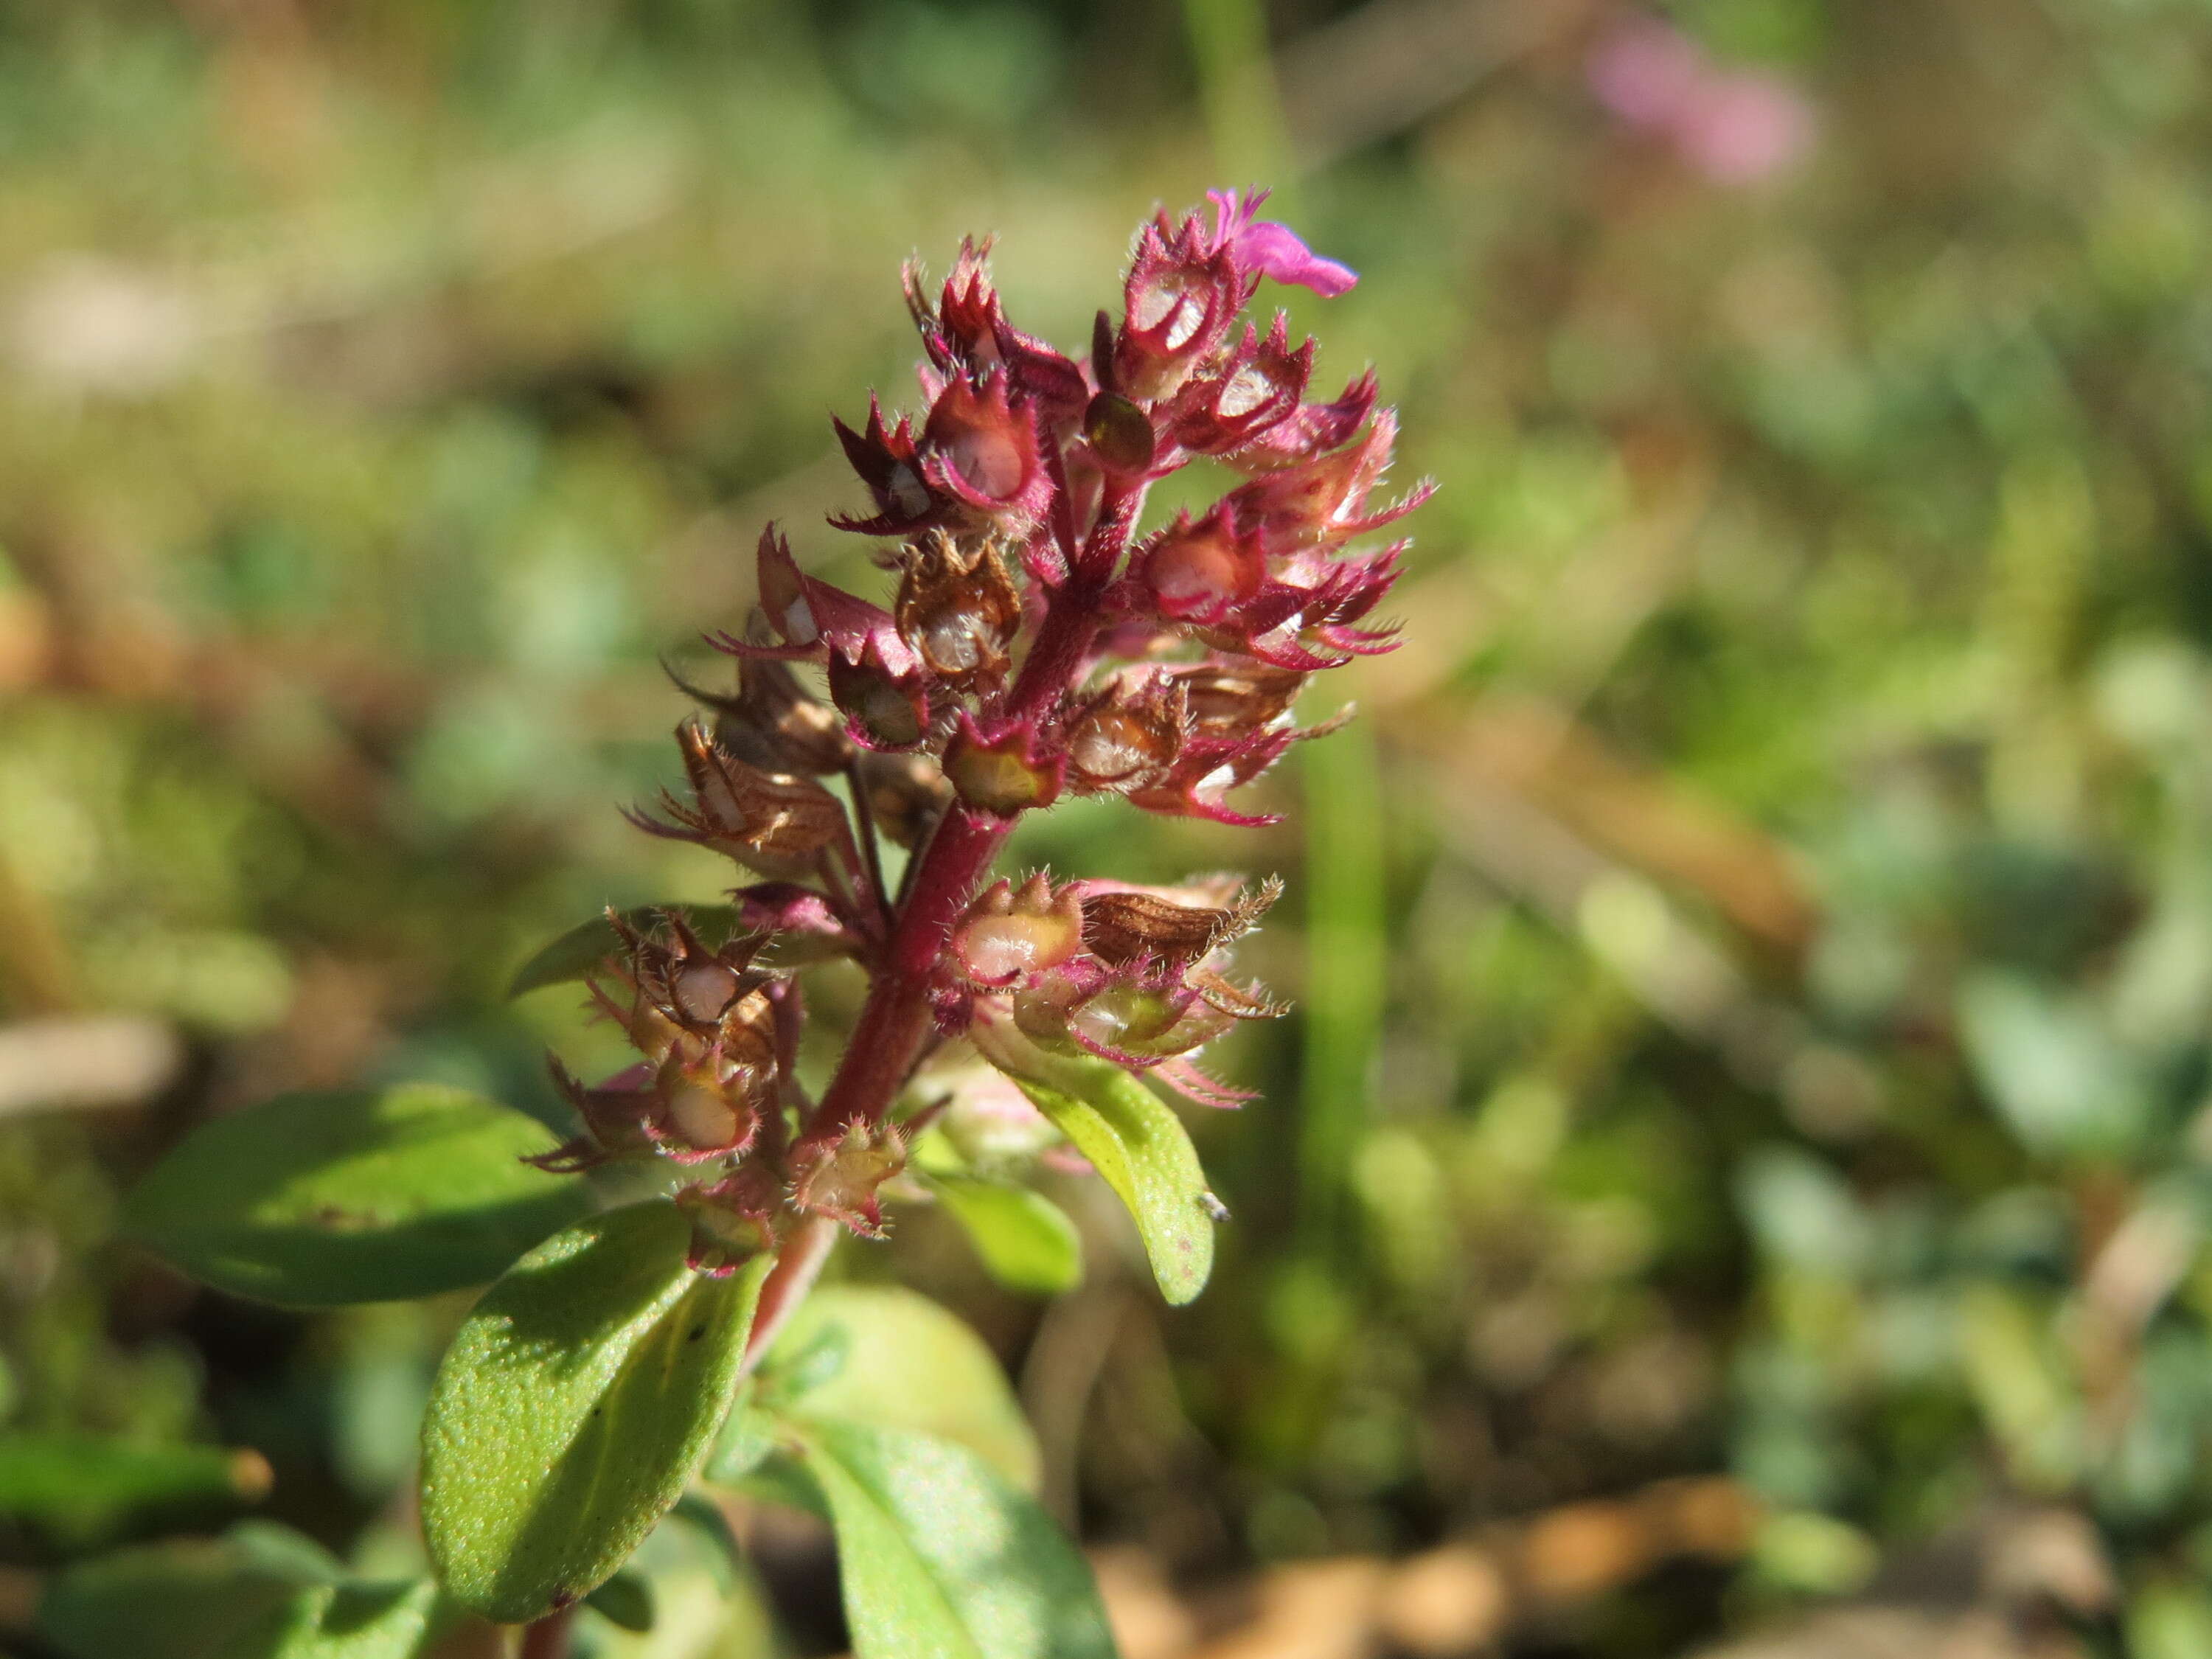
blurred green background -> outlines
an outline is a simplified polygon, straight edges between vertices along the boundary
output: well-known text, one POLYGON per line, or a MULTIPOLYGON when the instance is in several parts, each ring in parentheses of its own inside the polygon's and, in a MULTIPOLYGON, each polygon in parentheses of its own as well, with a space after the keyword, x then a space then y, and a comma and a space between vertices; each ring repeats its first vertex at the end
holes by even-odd
MULTIPOLYGON (((1233 1224, 1213 1288, 1172 1315, 1151 1297, 1110 1203, 1067 1186, 1091 1236, 1092 1285, 1050 1307, 994 1290, 938 1216, 908 1212, 889 1250, 846 1246, 851 1271, 916 1283, 973 1317, 1021 1378, 1063 1513, 1186 1588, 1312 1557, 1393 1558, 1682 1475, 1729 1475, 1755 1509, 1740 1540, 1589 1583, 1487 1633, 1516 1654, 1673 1653, 1854 1596, 1923 1607, 1929 1571, 2016 1651, 2212 1653, 2212 12, 2198 0, 15 0, 0 21, 0 1432, 252 1449, 270 1513, 345 1550, 391 1519, 448 1306, 295 1318, 203 1295, 108 1238, 116 1194, 194 1121, 286 1086, 441 1077, 550 1111, 542 1052, 593 1053, 564 993, 503 1003, 502 979, 527 951, 605 902, 713 896, 715 861, 630 832, 614 811, 663 775, 682 703, 655 661, 742 617, 759 523, 781 518, 815 568, 860 576, 867 550, 817 516, 856 501, 825 418, 911 388, 897 262, 990 230, 1015 321, 1078 345, 1141 216, 1253 178, 1359 288, 1293 307, 1334 385, 1373 361, 1404 416, 1403 474, 1442 479, 1396 599, 1405 648, 1334 678, 1364 718, 1260 788, 1288 823, 1250 835, 1075 804, 1030 825, 1020 854, 1068 876, 1279 869, 1292 891, 1249 959, 1300 1012, 1215 1057, 1265 1098, 1195 1126, 1233 1224)), ((36 1571, 120 1538, 227 1518, 221 1480, 165 1505, 105 1499, 94 1481, 1 1515, 0 1629, 36 1571)))

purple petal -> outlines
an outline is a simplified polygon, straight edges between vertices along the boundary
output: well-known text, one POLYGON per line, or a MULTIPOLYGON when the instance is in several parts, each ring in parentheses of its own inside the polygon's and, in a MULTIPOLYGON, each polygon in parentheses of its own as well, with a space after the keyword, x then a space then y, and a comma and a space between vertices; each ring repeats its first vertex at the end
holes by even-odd
POLYGON ((1235 257, 1241 268, 1285 284, 1304 286, 1323 298, 1340 296, 1355 285, 1358 275, 1345 264, 1316 255, 1297 234, 1278 222, 1258 222, 1242 228, 1235 237, 1235 257))

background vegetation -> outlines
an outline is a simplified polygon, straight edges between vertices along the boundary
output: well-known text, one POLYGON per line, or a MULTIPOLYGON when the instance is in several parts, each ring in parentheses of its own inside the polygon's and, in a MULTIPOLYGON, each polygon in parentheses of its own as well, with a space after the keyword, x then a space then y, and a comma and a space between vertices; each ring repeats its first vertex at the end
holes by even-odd
MULTIPOLYGON (((605 1055, 563 991, 501 1000, 517 960, 600 903, 713 895, 714 860, 631 833, 612 809, 650 791, 681 704, 655 659, 742 616, 759 521, 781 517, 820 568, 866 556, 815 516, 850 501, 825 418, 910 385, 896 262, 996 228, 1001 287, 1025 326, 1080 342, 1139 216, 1217 184, 1272 178, 1310 240, 1364 275, 1346 300, 1295 307, 1338 378, 1375 361, 1403 410, 1407 469, 1443 479, 1400 593, 1405 649, 1352 672, 1364 720, 1266 787, 1290 824, 1257 836, 1064 806, 1019 851, 1069 876, 1280 869, 1293 885, 1251 960, 1301 1011, 1220 1057, 1264 1102, 1196 1126, 1235 1226, 1210 1293, 1170 1315, 1152 1296, 1112 1204, 1066 1187, 1091 1235, 1092 1284, 1050 1306, 994 1289, 939 1217, 908 1211, 892 1249, 843 1249, 850 1274, 906 1277, 973 1316, 1015 1370, 1046 1445, 1048 1493, 1127 1578, 1282 1587, 1274 1563, 1391 1558, 1484 1538, 1513 1610, 1453 1638, 1555 1655, 1668 1653, 1788 1619, 1837 1595, 2046 1651, 2212 1651, 2212 17, 2197 0, 1693 0, 1647 13, 1593 0, 1140 1, 742 0, 25 0, 0 10, 0 1625, 43 1569, 118 1538, 220 1524, 250 1503, 344 1551, 395 1551, 420 1400, 457 1306, 286 1316, 191 1291, 108 1236, 117 1193, 195 1121, 283 1086, 441 1078, 555 1112, 540 1054, 605 1055), (1735 1522, 1654 1538, 1669 1480, 1720 1475, 1735 1522), (58 1483, 21 1450, 87 1436, 58 1483)), ((826 1650, 819 1541, 763 1535, 788 1644, 826 1650)), ((744 1620, 663 1655, 758 1650, 744 1620)))

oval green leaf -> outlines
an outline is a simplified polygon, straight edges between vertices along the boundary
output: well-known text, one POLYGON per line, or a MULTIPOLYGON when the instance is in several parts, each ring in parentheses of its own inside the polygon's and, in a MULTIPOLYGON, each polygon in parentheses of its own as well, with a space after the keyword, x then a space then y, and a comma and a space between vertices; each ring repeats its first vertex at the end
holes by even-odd
POLYGON ((424 1423, 422 1482, 424 1533, 442 1583, 463 1605, 502 1622, 525 1622, 585 1596, 616 1572, 695 1475, 729 1407, 767 1257, 719 1279, 687 1266, 692 1223, 674 1204, 656 1200, 594 1217, 544 1242, 493 1285, 457 1333, 437 1375, 424 1423))
POLYGON ((860 1423, 793 1425, 806 1471, 821 1492, 837 1539, 842 1596, 857 1659, 1114 1659, 1115 1645, 1087 1565, 1042 1510, 967 1448, 924 1435, 860 1423))
POLYGON ((423 1651, 442 1621, 437 1585, 427 1579, 402 1583, 325 1585, 299 1591, 276 1615, 223 1651, 223 1659, 410 1659, 423 1651))
MULTIPOLYGON (((580 981, 623 949, 620 936, 606 916, 601 915, 574 927, 544 946, 518 969, 510 983, 508 995, 516 997, 549 986, 580 981)), ((649 933, 660 925, 660 913, 666 908, 678 911, 707 944, 718 946, 736 933, 739 921, 733 906, 676 904, 637 906, 620 912, 624 923, 641 933, 649 933)))
POLYGON ((238 1529, 219 1540, 178 1541, 120 1551, 70 1568, 50 1584, 37 1610, 38 1633, 71 1659, 416 1659, 449 1621, 434 1584, 427 1579, 394 1583, 345 1582, 337 1565, 307 1540, 265 1527, 238 1529))
POLYGON ((1170 1304, 1188 1304, 1200 1293, 1210 1275, 1214 1249, 1213 1218, 1219 1206, 1208 1189, 1188 1131, 1173 1109, 1146 1085, 1121 1067, 1092 1057, 1049 1054, 1003 1030, 979 1036, 979 1045, 1096 1168, 1134 1218, 1160 1289, 1170 1304))
POLYGON ((489 1281, 528 1248, 590 1209, 588 1189, 574 1176, 554 1176, 520 1162, 556 1144, 545 1127, 523 1113, 457 1089, 419 1083, 386 1089, 289 1094, 198 1128, 142 1182, 125 1207, 125 1231, 203 1283, 234 1294, 295 1307, 414 1298, 489 1281))
MULTIPOLYGON (((1036 1491, 1041 1470, 1040 1451, 998 1358, 972 1328, 930 1298, 901 1287, 838 1285, 817 1288, 781 1332, 761 1372, 758 1399, 778 1416, 822 1423, 872 1423, 956 1442, 981 1457, 1011 1483, 1025 1492, 1036 1491)), ((730 1442, 752 1436, 725 1437, 733 1458, 739 1449, 730 1442)))
POLYGON ((966 1176, 943 1175, 931 1182, 945 1209, 961 1226, 989 1274, 1006 1288, 1028 1294, 1058 1295, 1073 1288, 1082 1280, 1082 1241, 1073 1222, 1059 1206, 1032 1188, 966 1176))

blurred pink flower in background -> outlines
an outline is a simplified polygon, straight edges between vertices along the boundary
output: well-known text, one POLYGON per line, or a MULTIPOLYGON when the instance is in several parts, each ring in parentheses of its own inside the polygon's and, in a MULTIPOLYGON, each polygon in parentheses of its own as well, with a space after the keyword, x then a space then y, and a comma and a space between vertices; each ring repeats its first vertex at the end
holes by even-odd
POLYGON ((1759 71, 1724 70, 1713 65, 1701 47, 1673 27, 1655 18, 1638 18, 1620 24, 1600 39, 1588 62, 1588 80, 1593 94, 1622 124, 1669 141, 1684 161, 1709 179, 1723 184, 1752 184, 1774 175, 1796 161, 1809 147, 1815 129, 1813 108, 1800 91, 1782 76, 1759 71))

